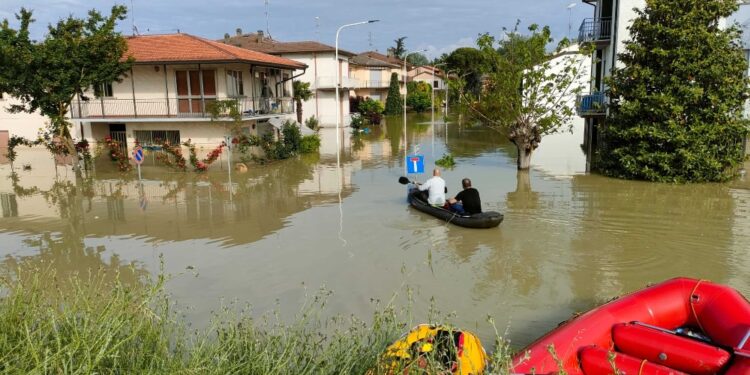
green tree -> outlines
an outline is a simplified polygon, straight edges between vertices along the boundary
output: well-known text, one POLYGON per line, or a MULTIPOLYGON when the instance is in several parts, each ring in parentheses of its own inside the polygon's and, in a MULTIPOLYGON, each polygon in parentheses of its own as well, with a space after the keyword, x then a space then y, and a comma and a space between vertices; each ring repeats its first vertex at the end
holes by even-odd
POLYGON ((412 53, 408 55, 407 60, 408 63, 415 66, 423 66, 429 64, 429 60, 428 59, 424 54, 420 53, 412 53))
POLYGON ((293 81, 293 98, 295 102, 297 118, 297 122, 302 125, 303 112, 302 103, 308 100, 312 97, 313 93, 310 89, 310 82, 293 81))
POLYGON ((444 59, 447 64, 447 71, 452 71, 464 81, 463 87, 466 91, 478 96, 481 91, 482 86, 482 76, 487 69, 487 65, 485 60, 485 56, 479 49, 468 47, 463 47, 455 50, 444 59))
POLYGON ((384 114, 389 115, 395 115, 402 114, 403 110, 403 100, 400 93, 400 85, 399 81, 398 74, 394 72, 391 76, 390 84, 388 94, 386 101, 385 109, 384 114))
POLYGON ((407 86, 408 90, 407 101, 407 105, 414 111, 421 113, 431 109, 431 98, 432 86, 425 82, 409 82, 407 86))
POLYGON ((506 30, 503 38, 498 40, 488 34, 481 35, 477 42, 488 68, 481 101, 468 103, 469 108, 478 119, 503 131, 518 150, 517 168, 524 171, 530 167, 532 153, 539 147, 543 136, 559 132, 572 123, 575 95, 581 92, 585 64, 590 62, 572 50, 562 51, 570 46, 567 40, 561 41, 553 52, 549 52, 548 44, 552 42, 551 33, 549 27, 539 28, 536 24, 528 27, 529 35, 519 33, 517 24, 514 30, 506 30))
POLYGON ((105 17, 96 10, 89 11, 87 19, 80 19, 70 16, 49 26, 44 41, 37 42, 30 39, 29 26, 33 23, 32 12, 23 8, 15 17, 21 22, 18 30, 12 29, 6 18, 0 26, 0 92, 5 92, 19 99, 21 103, 10 107, 11 112, 39 112, 50 120, 47 131, 50 138, 58 138, 64 147, 61 152, 74 157, 74 168, 78 171, 78 155, 70 131, 71 123, 68 116, 71 102, 78 95, 83 101, 88 99, 84 92, 89 88, 119 80, 130 67, 132 59, 122 60, 127 48, 126 40, 115 30, 117 21, 124 19, 127 11, 124 6, 113 6, 110 15, 105 17))
POLYGON ((398 58, 403 60, 403 56, 406 51, 405 44, 405 39, 408 37, 401 37, 394 40, 395 46, 393 47, 389 47, 387 50, 389 56, 397 57, 398 58))
POLYGON ((622 178, 674 182, 722 181, 733 177, 744 158, 741 140, 747 135, 747 123, 741 119, 749 82, 745 75, 748 67, 739 44, 740 30, 736 25, 725 28, 720 27, 720 21, 738 11, 738 2, 734 0, 650 0, 644 10, 637 11, 637 17, 631 27, 632 41, 628 42, 620 58, 625 67, 615 70, 609 82, 610 116, 602 132, 604 144, 601 150, 599 168, 606 174, 622 178))

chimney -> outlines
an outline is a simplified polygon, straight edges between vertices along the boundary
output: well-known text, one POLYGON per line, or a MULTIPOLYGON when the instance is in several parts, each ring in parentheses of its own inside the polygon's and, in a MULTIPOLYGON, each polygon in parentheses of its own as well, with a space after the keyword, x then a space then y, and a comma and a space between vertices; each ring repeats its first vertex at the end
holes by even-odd
POLYGON ((264 38, 264 34, 263 30, 258 30, 257 33, 257 42, 259 43, 263 42, 264 38))

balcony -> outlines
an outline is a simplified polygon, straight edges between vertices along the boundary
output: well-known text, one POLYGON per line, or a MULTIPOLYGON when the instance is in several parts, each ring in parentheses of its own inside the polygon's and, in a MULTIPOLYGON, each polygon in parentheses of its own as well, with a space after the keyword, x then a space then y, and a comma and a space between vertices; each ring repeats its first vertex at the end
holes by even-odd
POLYGON ((292 98, 213 98, 195 98, 116 99, 92 99, 88 101, 82 101, 74 100, 71 105, 71 119, 94 121, 98 120, 139 121, 156 121, 168 119, 178 119, 190 121, 210 120, 210 104, 218 100, 232 100, 236 102, 243 119, 265 118, 294 113, 294 103, 292 98))
POLYGON ((593 43, 600 47, 608 45, 611 40, 612 26, 612 18, 590 18, 583 21, 579 29, 578 43, 593 43))
POLYGON ((577 112, 580 117, 592 117, 605 116, 607 109, 607 98, 605 94, 598 91, 597 93, 578 95, 576 101, 576 108, 577 112))
MULTIPOLYGON (((322 76, 316 78, 315 84, 315 88, 324 90, 327 89, 331 89, 331 90, 336 88, 336 76, 322 76)), ((355 89, 360 88, 360 82, 358 79, 347 77, 342 77, 340 89, 355 89)))
POLYGON ((383 88, 389 88, 390 84, 390 81, 384 80, 381 80, 377 81, 361 81, 359 87, 360 88, 366 89, 370 88, 374 89, 383 88))

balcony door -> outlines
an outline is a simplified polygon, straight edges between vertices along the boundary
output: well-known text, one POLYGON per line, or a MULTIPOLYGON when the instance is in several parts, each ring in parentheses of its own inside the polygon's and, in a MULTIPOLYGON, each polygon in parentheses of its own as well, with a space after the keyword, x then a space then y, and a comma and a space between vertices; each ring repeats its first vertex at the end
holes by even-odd
POLYGON ((180 114, 203 114, 205 110, 202 105, 203 101, 207 104, 216 99, 215 70, 179 70, 175 72, 176 76, 177 95, 178 103, 178 110, 180 114), (202 76, 202 88, 201 85, 201 74, 202 76))
POLYGON ((369 87, 371 88, 384 87, 381 83, 382 77, 382 70, 373 69, 371 70, 370 71, 370 75, 369 79, 370 83, 369 87))

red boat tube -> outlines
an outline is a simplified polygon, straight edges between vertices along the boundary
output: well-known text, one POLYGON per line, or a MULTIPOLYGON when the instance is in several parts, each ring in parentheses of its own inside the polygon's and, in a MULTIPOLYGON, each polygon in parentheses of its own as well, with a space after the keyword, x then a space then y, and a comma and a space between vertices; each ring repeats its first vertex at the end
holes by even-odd
MULTIPOLYGON (((619 351, 612 336, 618 337, 627 352, 616 353, 614 357, 633 358, 669 369, 678 375, 681 369, 687 372, 699 374, 719 367, 726 375, 750 375, 750 303, 740 294, 731 288, 706 281, 684 278, 676 278, 622 297, 588 312, 564 324, 533 343, 514 357, 511 372, 518 374, 556 374, 559 369, 556 360, 547 348, 553 348, 565 371, 570 375, 597 375, 605 373, 592 370, 585 373, 580 360, 585 348, 595 346, 596 350, 619 351), (711 343, 705 344, 670 333, 676 329, 685 326, 696 327, 711 339, 711 343), (639 322, 643 326, 639 328, 627 328, 630 338, 623 339, 621 323, 639 322), (694 357, 678 355, 691 351, 699 353, 707 363, 697 363, 694 357), (658 340, 658 345, 646 343, 653 336, 658 340), (645 331, 646 326, 661 332, 655 336, 653 331, 645 331), (643 347, 637 347, 638 337, 642 338, 643 347), (670 352, 655 352, 668 346, 670 352)), ((585 357, 600 358, 602 354, 598 352, 585 357)))

